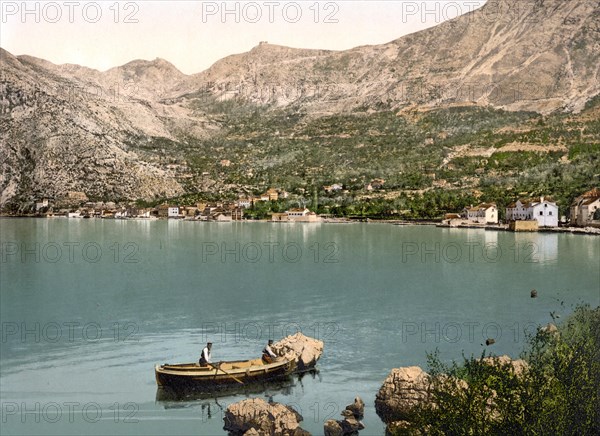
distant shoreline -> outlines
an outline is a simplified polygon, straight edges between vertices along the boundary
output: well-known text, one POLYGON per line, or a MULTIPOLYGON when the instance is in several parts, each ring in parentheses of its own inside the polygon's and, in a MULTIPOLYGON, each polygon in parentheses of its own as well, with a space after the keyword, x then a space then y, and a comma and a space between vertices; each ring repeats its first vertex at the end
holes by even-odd
MULTIPOLYGON (((368 218, 360 219, 338 218, 327 218, 317 222, 278 222, 265 219, 261 220, 244 220, 220 222, 214 221, 206 221, 191 219, 143 218, 88 218, 93 220, 136 221, 165 221, 169 220, 180 221, 224 224, 229 223, 261 223, 284 224, 355 224, 359 223, 370 224, 389 224, 399 226, 434 226, 439 228, 452 229, 477 229, 489 231, 497 231, 517 233, 563 233, 600 236, 600 228, 590 227, 570 227, 540 228, 536 231, 524 232, 514 232, 508 229, 508 225, 459 225, 453 226, 430 220, 414 220, 384 219, 380 220, 368 218)), ((56 219, 79 220, 86 220, 82 217, 74 218, 70 218, 63 216, 47 217, 32 215, 7 215, 1 214, 0 219, 56 219)))

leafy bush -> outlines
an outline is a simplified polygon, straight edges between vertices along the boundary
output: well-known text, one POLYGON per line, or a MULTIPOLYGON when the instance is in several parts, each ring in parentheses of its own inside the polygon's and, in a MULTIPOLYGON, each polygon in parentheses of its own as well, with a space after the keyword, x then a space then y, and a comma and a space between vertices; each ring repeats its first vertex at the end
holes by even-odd
POLYGON ((409 428, 398 434, 414 434, 419 431, 434 435, 499 435, 514 434, 537 435, 600 435, 600 307, 593 309, 588 306, 578 306, 575 311, 556 332, 541 329, 528 340, 528 348, 522 356, 528 364, 521 370, 516 370, 510 362, 493 364, 484 362, 485 353, 479 358, 464 358, 461 366, 455 362, 449 365, 443 363, 437 352, 428 356, 429 372, 432 377, 431 401, 427 404, 416 408, 409 428))

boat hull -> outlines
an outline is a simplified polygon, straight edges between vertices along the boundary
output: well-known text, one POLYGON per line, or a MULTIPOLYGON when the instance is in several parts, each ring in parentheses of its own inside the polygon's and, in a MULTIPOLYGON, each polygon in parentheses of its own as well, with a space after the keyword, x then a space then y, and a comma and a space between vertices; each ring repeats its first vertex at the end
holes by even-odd
POLYGON ((220 366, 215 364, 216 368, 209 367, 201 367, 195 364, 163 365, 156 365, 155 370, 156 381, 159 387, 180 390, 193 390, 205 392, 217 391, 234 386, 242 386, 271 381, 283 380, 293 373, 296 368, 294 361, 283 361, 265 365, 260 359, 255 361, 223 362, 220 366))

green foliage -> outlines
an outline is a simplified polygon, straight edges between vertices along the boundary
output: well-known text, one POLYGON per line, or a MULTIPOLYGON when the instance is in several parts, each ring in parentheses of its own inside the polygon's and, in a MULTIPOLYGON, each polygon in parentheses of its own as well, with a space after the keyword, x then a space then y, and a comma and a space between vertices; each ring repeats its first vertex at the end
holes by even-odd
POLYGON ((244 213, 245 217, 249 219, 266 219, 272 212, 271 208, 272 206, 271 202, 257 202, 250 208, 245 210, 244 213))
POLYGON ((510 362, 492 364, 484 362, 485 353, 479 358, 463 358, 463 364, 444 364, 437 352, 428 356, 429 372, 432 378, 431 402, 415 408, 408 432, 420 430, 433 435, 498 435, 515 434, 538 435, 554 434, 567 435, 600 435, 600 307, 593 309, 588 306, 579 306, 555 333, 541 329, 528 340, 528 348, 522 356, 528 364, 522 371, 516 370, 510 362))
POLYGON ((189 132, 175 132, 176 139, 132 137, 127 145, 151 163, 172 168, 187 193, 203 197, 233 195, 244 192, 261 192, 273 186, 304 196, 311 208, 333 214, 367 217, 394 217, 436 219, 448 212, 457 212, 466 205, 486 201, 497 202, 502 215, 506 205, 524 193, 528 196, 544 195, 558 201, 561 215, 567 215, 569 206, 574 198, 597 185, 600 168, 600 122, 597 115, 599 97, 590 102, 581 115, 557 114, 545 116, 528 112, 511 112, 479 107, 455 107, 412 112, 384 109, 377 112, 359 111, 320 116, 297 106, 282 108, 254 106, 240 96, 226 100, 216 99, 207 92, 200 92, 186 96, 187 103, 198 116, 219 127, 206 137, 196 138, 189 132), (338 182, 348 191, 326 197, 321 187, 338 182), (365 186, 374 178, 386 179, 382 192, 365 192, 365 186), (504 147, 515 143, 536 146, 530 151, 518 151, 504 147), (474 190, 481 193, 475 199, 474 190), (314 197, 315 186, 319 197, 314 197))

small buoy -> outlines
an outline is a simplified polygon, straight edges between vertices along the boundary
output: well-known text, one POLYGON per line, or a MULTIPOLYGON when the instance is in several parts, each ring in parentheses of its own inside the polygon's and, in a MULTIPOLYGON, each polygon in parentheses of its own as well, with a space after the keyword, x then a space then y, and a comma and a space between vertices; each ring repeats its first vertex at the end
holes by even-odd
POLYGON ((530 298, 536 298, 538 294, 537 291, 538 290, 533 289, 531 292, 530 296, 532 297, 530 298))
POLYGON ((495 339, 488 338, 485 343, 487 347, 488 346, 491 345, 495 343, 495 339))

